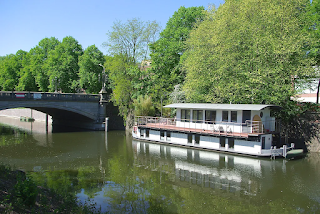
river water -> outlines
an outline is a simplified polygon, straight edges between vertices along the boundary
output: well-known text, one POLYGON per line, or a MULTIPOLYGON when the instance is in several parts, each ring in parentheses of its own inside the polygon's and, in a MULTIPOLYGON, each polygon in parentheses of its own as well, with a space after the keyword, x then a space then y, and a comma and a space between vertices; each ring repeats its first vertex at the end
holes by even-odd
POLYGON ((44 128, 33 128, 45 125, 41 124, 20 122, 29 128, 16 128, 5 124, 0 119, 0 162, 28 172, 38 183, 62 192, 70 192, 76 195, 82 203, 89 200, 103 212, 118 213, 291 213, 320 213, 320 154, 308 154, 305 158, 289 161, 282 159, 273 160, 229 155, 213 152, 176 147, 136 141, 128 134, 123 131, 99 132, 74 132, 46 133, 44 128))

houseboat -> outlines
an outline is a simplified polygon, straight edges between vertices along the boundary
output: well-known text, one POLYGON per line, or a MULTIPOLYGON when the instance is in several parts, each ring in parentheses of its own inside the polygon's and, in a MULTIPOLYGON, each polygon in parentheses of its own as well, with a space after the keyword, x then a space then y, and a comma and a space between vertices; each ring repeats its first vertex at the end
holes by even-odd
POLYGON ((135 125, 132 132, 133 138, 143 140, 174 145, 213 150, 238 154, 265 157, 293 157, 289 153, 299 154, 304 152, 294 150, 294 144, 288 145, 283 145, 280 141, 280 122, 270 115, 272 111, 280 109, 280 106, 259 104, 229 104, 185 103, 177 103, 164 106, 164 108, 172 108, 176 109, 176 117, 174 118, 139 116, 135 118, 135 125))

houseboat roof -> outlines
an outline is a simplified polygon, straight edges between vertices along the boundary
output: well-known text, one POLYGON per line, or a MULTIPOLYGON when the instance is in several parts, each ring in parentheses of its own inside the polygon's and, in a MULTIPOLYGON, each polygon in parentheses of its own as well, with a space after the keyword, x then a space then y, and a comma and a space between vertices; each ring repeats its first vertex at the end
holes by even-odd
POLYGON ((164 106, 164 108, 168 108, 187 109, 192 109, 211 110, 262 110, 268 107, 271 108, 276 109, 280 109, 280 107, 275 105, 261 104, 221 104, 203 103, 173 103, 175 104, 171 104, 164 106))

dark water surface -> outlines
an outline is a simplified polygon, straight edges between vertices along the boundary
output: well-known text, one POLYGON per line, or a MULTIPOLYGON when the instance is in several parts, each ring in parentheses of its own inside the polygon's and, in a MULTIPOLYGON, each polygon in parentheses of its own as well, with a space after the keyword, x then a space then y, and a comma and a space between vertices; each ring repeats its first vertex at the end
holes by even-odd
POLYGON ((219 153, 134 141, 131 136, 122 131, 102 132, 81 132, 47 133, 15 128, 0 123, 0 162, 4 163, 29 172, 35 180, 41 184, 62 192, 70 192, 76 194, 82 202, 89 199, 104 212, 108 211, 112 213, 269 213, 320 213, 320 154, 309 154, 303 159, 288 161, 283 159, 271 160, 229 155, 219 153))

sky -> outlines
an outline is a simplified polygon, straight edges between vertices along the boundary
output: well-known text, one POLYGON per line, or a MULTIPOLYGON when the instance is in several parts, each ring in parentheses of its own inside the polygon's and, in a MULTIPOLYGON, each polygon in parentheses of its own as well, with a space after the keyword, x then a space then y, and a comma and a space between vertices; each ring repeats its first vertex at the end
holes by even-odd
POLYGON ((203 6, 206 8, 213 3, 217 7, 225 2, 224 0, 0 0, 0 56, 4 56, 10 54, 14 54, 20 49, 28 51, 38 45, 39 41, 47 37, 55 37, 61 41, 65 36, 73 36, 85 50, 88 46, 95 45, 106 55, 107 51, 101 44, 107 41, 106 33, 111 30, 114 21, 118 20, 125 22, 134 18, 138 18, 143 21, 157 21, 161 26, 164 29, 169 18, 182 6, 188 7, 197 6, 203 6))

